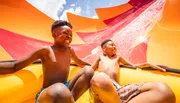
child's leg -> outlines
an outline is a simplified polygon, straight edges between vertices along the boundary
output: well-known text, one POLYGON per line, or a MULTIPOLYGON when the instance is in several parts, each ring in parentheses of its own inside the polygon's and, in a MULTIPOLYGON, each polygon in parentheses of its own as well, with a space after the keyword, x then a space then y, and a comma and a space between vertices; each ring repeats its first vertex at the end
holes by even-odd
POLYGON ((149 83, 145 83, 141 88, 141 93, 130 100, 128 103, 175 103, 176 99, 175 100, 175 96, 172 90, 165 84, 158 82, 147 82, 149 83))
POLYGON ((99 99, 104 103, 121 103, 121 102, 115 87, 114 86, 111 79, 104 73, 96 73, 93 77, 91 81, 91 88, 95 98, 98 97, 98 99, 99 99))
POLYGON ((69 84, 69 88, 75 100, 75 101, 88 89, 90 85, 90 81, 92 77, 94 72, 92 68, 88 66, 85 67, 77 73, 77 75, 72 79, 71 80, 69 84))
POLYGON ((52 85, 47 88, 41 93, 40 98, 38 102, 39 103, 75 103, 75 102, 71 93, 67 87, 62 83, 56 83, 52 85))

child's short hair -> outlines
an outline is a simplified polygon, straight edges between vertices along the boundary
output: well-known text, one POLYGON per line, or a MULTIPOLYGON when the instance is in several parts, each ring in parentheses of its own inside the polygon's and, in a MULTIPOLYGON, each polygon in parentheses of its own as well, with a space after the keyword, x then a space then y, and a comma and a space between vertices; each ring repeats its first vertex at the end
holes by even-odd
POLYGON ((103 48, 103 47, 107 42, 112 41, 111 39, 108 39, 104 40, 101 44, 101 48, 103 48))
POLYGON ((53 30, 57 27, 61 26, 65 26, 65 25, 70 27, 72 30, 72 26, 69 22, 61 20, 57 20, 52 24, 51 28, 51 32, 53 32, 53 30))

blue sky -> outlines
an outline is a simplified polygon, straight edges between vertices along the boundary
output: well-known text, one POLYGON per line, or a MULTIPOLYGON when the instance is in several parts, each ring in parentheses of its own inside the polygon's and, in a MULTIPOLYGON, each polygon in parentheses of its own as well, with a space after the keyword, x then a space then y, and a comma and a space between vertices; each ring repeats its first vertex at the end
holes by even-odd
POLYGON ((28 2, 35 7, 47 15, 55 20, 59 19, 66 20, 67 20, 66 13, 69 12, 74 13, 74 14, 86 17, 93 18, 98 18, 95 12, 95 8, 103 8, 108 7, 115 6, 128 2, 128 0, 27 0, 27 2, 28 2))

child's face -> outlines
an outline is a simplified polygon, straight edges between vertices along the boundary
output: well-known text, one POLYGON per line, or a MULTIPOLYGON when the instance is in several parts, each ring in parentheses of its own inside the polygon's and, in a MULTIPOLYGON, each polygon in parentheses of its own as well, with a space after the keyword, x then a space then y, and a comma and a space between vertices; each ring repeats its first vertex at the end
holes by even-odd
POLYGON ((60 26, 62 27, 58 27, 53 30, 53 35, 55 43, 61 45, 67 46, 71 43, 72 39, 72 29, 70 27, 66 26, 60 26))
POLYGON ((115 55, 117 51, 117 49, 115 43, 112 41, 107 42, 104 46, 103 49, 104 54, 109 55, 115 55))

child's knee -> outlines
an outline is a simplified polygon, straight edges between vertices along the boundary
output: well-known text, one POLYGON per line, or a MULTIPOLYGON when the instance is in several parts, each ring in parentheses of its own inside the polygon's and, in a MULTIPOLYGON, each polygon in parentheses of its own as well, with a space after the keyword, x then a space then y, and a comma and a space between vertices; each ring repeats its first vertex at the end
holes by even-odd
POLYGON ((166 84, 161 82, 155 82, 155 86, 156 90, 157 90, 162 93, 166 93, 165 94, 169 92, 172 92, 171 88, 166 84))
POLYGON ((72 99, 73 96, 72 95, 68 88, 62 83, 56 83, 52 85, 50 90, 48 92, 49 97, 54 101, 64 100, 62 101, 66 100, 65 101, 69 99, 72 99))
POLYGON ((157 95, 158 93, 159 95, 160 96, 162 101, 167 101, 165 102, 164 103, 168 102, 167 103, 171 102, 169 103, 175 103, 176 100, 175 95, 171 88, 166 84, 161 82, 153 82, 152 81, 150 90, 155 91, 157 95))
POLYGON ((91 87, 99 88, 104 89, 110 88, 112 86, 112 82, 108 76, 104 73, 97 73, 92 77, 91 82, 91 87))
POLYGON ((86 77, 90 79, 93 77, 94 73, 93 69, 89 66, 85 66, 84 69, 84 73, 85 77, 86 77))
POLYGON ((176 98, 175 99, 175 95, 171 88, 166 84, 161 82, 157 82, 158 91, 162 94, 162 95, 166 100, 167 98, 172 101, 170 102, 173 103, 175 102, 176 98), (173 101, 174 101, 174 102, 173 102, 173 101))

